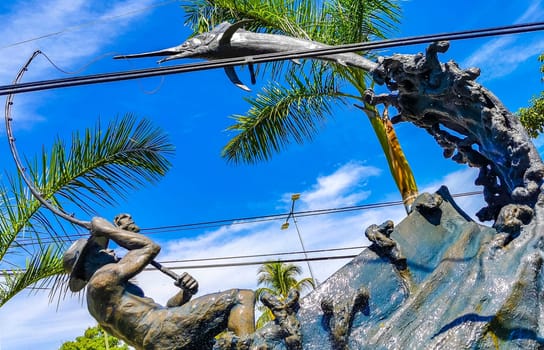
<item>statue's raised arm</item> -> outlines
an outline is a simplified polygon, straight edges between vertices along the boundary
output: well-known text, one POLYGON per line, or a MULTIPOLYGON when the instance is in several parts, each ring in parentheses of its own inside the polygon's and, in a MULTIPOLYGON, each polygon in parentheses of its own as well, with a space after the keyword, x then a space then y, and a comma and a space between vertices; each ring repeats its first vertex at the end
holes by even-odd
POLYGON ((250 335, 254 330, 254 291, 233 289, 200 297, 190 300, 198 288, 198 284, 193 277, 185 273, 174 283, 182 290, 169 301, 167 307, 161 306, 145 295, 142 289, 129 280, 142 271, 160 251, 160 247, 147 237, 138 233, 139 229, 127 214, 116 218, 116 222, 120 227, 114 225, 101 218, 93 218, 92 223, 92 234, 90 238, 77 240, 66 252, 64 256, 65 269, 70 273, 70 289, 77 292, 87 286, 87 304, 90 313, 104 329, 137 349, 211 349, 215 336, 228 328, 238 336, 250 335), (107 248, 110 239, 129 252, 122 258, 117 257, 113 251, 107 248))

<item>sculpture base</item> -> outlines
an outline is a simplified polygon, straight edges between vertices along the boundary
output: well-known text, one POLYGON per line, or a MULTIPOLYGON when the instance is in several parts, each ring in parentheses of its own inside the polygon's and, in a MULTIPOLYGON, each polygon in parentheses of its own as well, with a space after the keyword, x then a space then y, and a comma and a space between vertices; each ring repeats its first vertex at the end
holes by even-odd
MULTIPOLYGON (((369 227, 365 232, 373 244, 296 304, 298 294, 289 297, 286 301, 272 300, 270 306, 277 318, 248 338, 217 342, 214 349, 320 350, 371 349, 544 349, 544 281, 542 274, 544 243, 544 214, 542 205, 535 206, 534 219, 513 236, 513 232, 505 233, 476 223, 458 208, 446 188, 442 187, 436 194, 421 194, 413 204, 414 211, 395 227, 391 222, 369 227)), ((515 217, 505 216, 505 223, 496 227, 515 227, 515 217)))
POLYGON ((420 205, 405 219, 395 227, 390 237, 396 242, 406 260, 405 268, 392 263, 391 259, 374 246, 367 249, 324 282, 313 292, 301 300, 298 316, 301 326, 303 349, 443 349, 467 348, 490 349, 542 349, 544 345, 544 296, 542 272, 544 241, 543 209, 537 206, 534 220, 523 228, 519 236, 503 247, 504 237, 494 229, 477 224, 457 207, 447 189, 443 187, 433 196, 424 193, 417 201, 425 203, 430 197, 443 199, 435 207, 420 205), (369 291, 369 302, 363 309, 355 310, 349 320, 349 302, 362 286, 369 291), (322 311, 322 301, 331 297, 337 312, 333 321, 322 311))

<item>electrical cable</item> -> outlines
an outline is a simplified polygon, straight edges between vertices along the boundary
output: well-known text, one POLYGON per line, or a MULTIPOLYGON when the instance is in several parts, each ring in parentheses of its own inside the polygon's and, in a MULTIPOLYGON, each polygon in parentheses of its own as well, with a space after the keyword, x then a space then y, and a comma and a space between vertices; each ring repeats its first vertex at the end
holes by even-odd
POLYGON ((48 55, 43 52, 38 50, 34 53, 38 53, 40 54, 58 71, 67 75, 74 75, 80 73, 84 71, 93 64, 97 62, 106 57, 108 57, 115 54, 115 52, 110 52, 102 54, 94 58, 78 69, 74 71, 69 71, 65 69, 62 68, 51 59, 48 55))
MULTIPOLYGON (((350 250, 361 250, 366 248, 369 246, 351 246, 353 247, 348 247, 321 249, 303 251, 285 252, 258 254, 235 256, 228 256, 208 258, 202 258, 160 261, 159 264, 169 264, 190 263, 210 261, 230 260, 254 258, 276 257, 290 255, 300 255, 306 253, 314 254, 315 253, 326 253, 350 250)), ((172 270, 179 269, 211 268, 261 265, 271 260, 259 260, 257 261, 222 263, 218 264, 186 265, 167 267, 172 270)), ((331 260, 352 258, 358 255, 355 254, 351 254, 347 255, 331 255, 314 257, 310 257, 286 259, 282 259, 279 261, 286 263, 331 260)), ((3 274, 13 275, 15 269, 4 269, 0 271, 3 274)), ((149 268, 148 270, 154 270, 156 269, 149 268)), ((16 270, 20 272, 25 270, 16 270)))
MULTIPOLYGON (((242 217, 201 222, 184 224, 161 226, 146 228, 141 228, 141 234, 152 235, 170 232, 177 232, 191 230, 214 228, 226 225, 241 225, 260 222, 279 220, 284 220, 291 215, 295 215, 298 217, 305 217, 334 214, 339 213, 380 208, 394 206, 403 205, 403 201, 390 201, 353 206, 323 209, 319 209, 295 212, 291 212, 282 214, 274 214, 246 217, 242 217)), ((64 239, 60 237, 54 240, 50 240, 44 239, 39 242, 47 244, 49 243, 70 242, 76 239, 88 236, 88 233, 72 234, 64 239)), ((452 197, 456 198, 477 195, 481 195, 482 191, 472 191, 456 194, 452 194, 452 197)), ((29 239, 26 241, 17 241, 20 246, 35 245, 36 243, 29 239)))
POLYGON ((76 77, 56 79, 0 86, 0 95, 14 94, 60 88, 103 83, 165 75, 169 75, 220 68, 232 67, 249 63, 253 64, 284 60, 290 60, 358 51, 364 51, 420 44, 441 41, 447 41, 479 38, 493 36, 524 33, 544 30, 544 21, 524 24, 445 33, 375 41, 376 42, 349 44, 317 49, 257 55, 225 59, 215 59, 211 61, 163 67, 151 68, 137 70, 98 74, 76 77))
MULTIPOLYGON (((237 256, 228 256, 208 258, 197 258, 181 260, 171 260, 161 261, 161 263, 168 264, 176 263, 197 262, 207 261, 228 260, 240 259, 255 258, 274 256, 297 255, 304 254, 304 251, 294 251, 292 252, 266 253, 262 254, 243 255, 237 256)), ((306 250, 306 253, 314 254, 315 253, 322 253, 329 252, 350 250, 359 249, 363 249, 369 246, 353 246, 351 247, 330 248, 311 250, 306 250)))
MULTIPOLYGON (((369 246, 353 246, 351 247, 329 248, 289 252, 269 253, 245 255, 216 257, 201 258, 174 260, 169 260, 158 262, 158 264, 169 264, 190 263, 210 261, 244 259, 266 257, 276 257, 280 256, 305 254, 306 258, 288 259, 280 260, 285 263, 344 259, 352 259, 358 255, 333 255, 318 257, 308 257, 306 254, 323 253, 367 248, 369 246)), ((270 260, 260 261, 256 261, 232 263, 197 265, 187 265, 168 267, 169 270, 184 269, 209 268, 215 268, 258 265, 262 265, 270 260)), ((297 212, 308 214, 305 216, 329 214, 324 212, 328 211, 331 213, 335 213, 342 209, 356 210, 355 207, 359 210, 369 209, 370 205, 379 207, 397 205, 403 205, 402 201, 395 202, 387 202, 358 206, 307 211, 297 212)), ((481 194, 481 192, 474 191, 451 195, 454 197, 461 197, 481 194)), ((272 215, 276 220, 286 218, 290 215, 298 214, 292 211, 286 214, 272 215)), ((0 270, 2 274, 12 275, 14 270, 8 269, 0 270)), ((188 224, 168 226, 169 228, 175 227, 194 226, 199 224, 188 224)), ((224 224, 227 220, 216 220, 215 222, 221 222, 224 224)), ((87 233, 80 236, 87 236, 87 233)), ((228 219, 231 220, 240 220, 238 219, 228 219)), ((260 217, 251 217, 255 219, 260 217)), ((162 227, 152 228, 159 229, 162 227)), ((210 223, 206 221, 204 224, 210 223)), ((149 234, 154 232, 147 232, 149 234)))
MULTIPOLYGON (((305 262, 326 260, 345 259, 353 258, 357 255, 330 256, 309 258, 306 254, 323 253, 367 248, 369 246, 354 246, 350 247, 329 248, 288 252, 269 253, 245 255, 199 258, 161 261, 157 264, 192 263, 197 262, 227 260, 244 259, 252 258, 273 257, 292 255, 296 255, 305 254, 305 258, 280 260, 285 263, 294 262, 305 262)), ((170 270, 183 269, 208 268, 233 267, 240 266, 261 265, 269 260, 265 261, 256 261, 235 263, 219 264, 195 265, 186 265, 182 266, 168 267, 170 270)), ((360 210, 368 209, 367 207, 373 205, 403 205, 402 201, 386 202, 362 206, 356 206, 341 208, 326 209, 298 212, 301 213, 313 213, 310 215, 322 215, 325 213, 316 213, 314 212, 333 211, 348 208, 351 210, 356 207, 360 210)), ((460 197, 481 194, 481 192, 474 191, 451 195, 454 197, 460 197)), ((276 217, 275 219, 283 219, 298 213, 291 211, 287 214, 275 215, 269 215, 276 217)), ((2 274, 12 275, 14 270, 8 269, 0 270, 2 274)), ((238 219, 229 219, 227 220, 217 220, 213 222, 225 222, 229 220, 240 220, 238 219)), ((199 225, 198 224, 192 224, 174 225, 182 227, 188 225, 190 226, 199 225)), ((28 243, 24 244, 18 243, 18 245, 31 245, 36 243, 28 243)), ((69 242, 68 240, 58 239, 54 242, 62 241, 69 242)), ((80 237, 86 237, 88 234, 81 234, 80 237)), ((149 232, 146 234, 151 234, 154 232, 149 232)), ((147 270, 153 270, 150 268, 147 270)))
MULTIPOLYGON (((173 270, 178 270, 183 269, 183 270, 203 268, 216 268, 235 267, 257 265, 263 265, 271 260, 263 260, 261 261, 242 262, 236 263, 215 264, 199 265, 194 265, 172 266, 168 266, 168 269, 173 270)), ((342 255, 334 256, 316 257, 304 258, 290 259, 280 260, 280 262, 285 263, 303 262, 318 261, 330 260, 347 259, 354 259, 357 255, 353 254, 351 255, 342 255)), ((143 271, 153 270, 155 269, 147 268, 143 271)))

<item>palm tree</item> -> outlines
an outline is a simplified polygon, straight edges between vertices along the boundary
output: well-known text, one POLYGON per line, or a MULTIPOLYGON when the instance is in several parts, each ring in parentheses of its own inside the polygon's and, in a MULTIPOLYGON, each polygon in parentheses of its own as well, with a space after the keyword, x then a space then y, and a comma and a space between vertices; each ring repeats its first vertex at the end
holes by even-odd
MULTIPOLYGON (((268 292, 282 300, 286 299, 290 290, 294 289, 301 291, 307 288, 314 288, 315 284, 313 278, 304 278, 298 281, 297 278, 302 272, 300 266, 293 264, 289 264, 278 261, 264 263, 258 270, 258 284, 266 286, 257 289, 256 294, 257 300, 260 300, 260 296, 265 292, 268 292)), ((257 321, 256 327, 260 328, 267 322, 274 319, 272 312, 259 302, 258 309, 263 312, 257 321)))
MULTIPOLYGON (((70 212, 74 210, 95 215, 94 207, 98 205, 109 205, 126 196, 128 190, 134 190, 149 182, 154 182, 166 173, 171 166, 167 156, 174 150, 164 133, 145 120, 139 121, 130 114, 110 122, 104 129, 98 122, 95 128, 88 129, 82 134, 74 133, 69 148, 60 139, 55 142, 49 152, 43 149, 41 154, 28 163, 27 174, 43 197, 56 206, 70 212)), ((9 182, 0 184, 0 282, 0 307, 23 289, 31 287, 38 289, 52 287, 53 292, 63 290, 58 277, 63 273, 62 254, 65 242, 73 239, 68 232, 73 232, 75 227, 62 222, 43 209, 38 201, 30 195, 21 176, 18 172, 15 176, 8 176, 9 182)))
MULTIPOLYGON (((365 101, 365 92, 371 83, 366 72, 356 69, 335 64, 312 61, 299 65, 285 61, 268 65, 274 78, 256 97, 247 98, 250 108, 246 115, 234 115, 235 124, 227 129, 238 132, 223 149, 223 155, 228 161, 250 163, 267 159, 293 141, 300 143, 315 136, 320 126, 332 112, 333 105, 345 105, 350 100, 356 101, 369 118, 387 159, 390 169, 408 210, 418 191, 412 172, 401 148, 386 109, 380 114, 376 108, 365 101), (284 84, 276 83, 283 76, 284 84)), ((307 39, 330 45, 361 42, 383 38, 394 29, 399 20, 399 6, 397 0, 336 0, 332 1, 266 0, 196 0, 183 4, 187 24, 197 33, 204 32, 224 21, 236 22, 243 19, 251 21, 247 26, 249 30, 290 36, 307 39)))

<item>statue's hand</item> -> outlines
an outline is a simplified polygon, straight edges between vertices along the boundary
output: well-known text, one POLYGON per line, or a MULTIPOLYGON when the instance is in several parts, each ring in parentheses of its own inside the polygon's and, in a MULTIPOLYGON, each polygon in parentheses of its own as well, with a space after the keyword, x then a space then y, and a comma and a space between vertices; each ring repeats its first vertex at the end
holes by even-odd
POLYGON ((91 221, 91 226, 90 230, 92 235, 95 236, 103 236, 113 229, 115 229, 115 226, 105 219, 101 217, 94 217, 91 221))
POLYGON ((185 272, 173 283, 177 286, 188 291, 192 294, 196 294, 198 290, 198 282, 189 274, 185 272))

